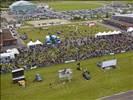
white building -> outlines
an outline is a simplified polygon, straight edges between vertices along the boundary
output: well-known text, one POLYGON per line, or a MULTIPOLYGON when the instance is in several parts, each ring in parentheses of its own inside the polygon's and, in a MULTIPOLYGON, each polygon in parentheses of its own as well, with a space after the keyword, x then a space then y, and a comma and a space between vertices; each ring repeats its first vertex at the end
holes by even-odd
POLYGON ((36 5, 28 1, 26 1, 20 0, 22 1, 17 1, 10 5, 9 8, 12 12, 19 13, 23 13, 32 12, 38 7, 36 5))

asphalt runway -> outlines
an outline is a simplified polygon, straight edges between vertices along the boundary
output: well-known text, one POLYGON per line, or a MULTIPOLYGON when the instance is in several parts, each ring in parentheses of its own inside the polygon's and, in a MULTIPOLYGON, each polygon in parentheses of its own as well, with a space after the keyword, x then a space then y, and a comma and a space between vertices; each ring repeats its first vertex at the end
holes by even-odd
POLYGON ((125 92, 124 92, 112 95, 113 96, 109 96, 101 98, 100 100, 133 100, 133 90, 125 92))

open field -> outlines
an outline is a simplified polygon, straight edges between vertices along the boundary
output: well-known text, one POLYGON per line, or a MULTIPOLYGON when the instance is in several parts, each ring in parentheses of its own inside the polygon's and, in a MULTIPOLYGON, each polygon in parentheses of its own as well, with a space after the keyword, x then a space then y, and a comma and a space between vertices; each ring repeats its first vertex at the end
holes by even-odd
POLYGON ((78 37, 82 37, 90 35, 93 35, 97 33, 98 32, 102 32, 111 30, 109 29, 108 29, 102 26, 97 25, 92 27, 90 27, 86 25, 72 24, 68 24, 70 25, 64 25, 52 26, 41 28, 33 28, 35 27, 29 28, 24 28, 24 29, 22 28, 17 31, 21 34, 22 34, 26 33, 28 37, 27 41, 26 39, 25 42, 25 43, 29 42, 31 40, 36 41, 38 39, 43 42, 44 42, 46 34, 47 35, 49 34, 47 33, 56 34, 57 32, 61 32, 60 37, 62 39, 67 38, 78 37))
POLYGON ((48 3, 50 6, 51 7, 56 10, 62 10, 60 11, 69 10, 73 10, 88 9, 94 9, 102 6, 108 2, 102 1, 103 2, 99 1, 57 1, 55 2, 48 2, 48 3))
MULTIPOLYGON (((3 74, 0 75, 0 80, 1 90, 0 92, 1 100, 94 100, 107 96, 109 96, 122 92, 133 90, 133 50, 130 52, 100 57, 97 57, 81 61, 80 62, 83 69, 87 68, 89 71, 91 75, 91 80, 85 80, 82 76, 82 71, 80 71, 76 70, 77 64, 77 62, 65 64, 58 64, 31 70, 29 71, 25 71, 26 81, 26 88, 21 87, 16 84, 12 84, 12 80, 11 73, 3 74), (73 72, 72 81, 64 84, 59 81, 58 74, 58 70, 59 70, 65 68, 71 68, 73 72), (113 58, 117 58, 118 60, 118 64, 116 69, 104 70, 96 66, 97 62, 104 60, 113 59, 113 58), (36 83, 38 82, 33 82, 34 78, 36 73, 38 73, 42 76, 43 80, 42 82, 36 83), (51 87, 48 85, 52 83, 51 87)), ((59 32, 62 34, 58 34, 62 41, 66 39, 76 38, 77 39, 81 37, 92 36, 93 36, 98 32, 102 32, 112 30, 105 27, 98 25, 90 27, 86 25, 76 24, 74 21, 74 24, 61 25, 53 26, 46 27, 36 28, 31 25, 31 23, 26 23, 28 27, 26 28, 22 28, 18 29, 19 34, 21 35, 26 34, 29 38, 23 42, 25 42, 25 44, 31 40, 36 41, 37 39, 44 43, 45 39, 45 36, 49 34, 57 34, 55 33, 59 32)), ((46 0, 49 5, 56 10, 62 11, 67 10, 91 9, 93 9, 102 6, 108 2, 104 1, 100 2, 94 1, 60 1, 52 2, 54 1, 49 2, 49 0, 46 0)), ((40 56, 39 60, 42 59, 50 59, 59 56, 55 53, 57 49, 52 48, 54 49, 49 50, 49 52, 44 52, 33 54, 29 54, 28 57, 23 57, 27 62, 34 57, 36 58, 40 56), (47 56, 42 54, 52 55, 51 56, 47 56)), ((81 51, 85 52, 85 51, 89 50, 87 47, 83 46, 81 51)), ((70 52, 73 56, 75 48, 70 48, 70 52)), ((69 50, 66 50, 66 55, 68 55, 69 54, 69 50)), ((103 42, 101 47, 105 45, 107 45, 103 42)), ((6 66, 6 67, 10 67, 13 65, 8 65, 10 66, 6 66)), ((22 60, 19 61, 23 61, 23 58, 22 60)), ((17 61, 18 63, 18 58, 17 61)))
MULTIPOLYGON (((103 6, 104 4, 111 3, 111 2, 110 0, 102 1, 94 1, 96 0, 92 1, 90 1, 84 0, 86 1, 78 0, 71 0, 73 1, 69 0, 62 0, 64 1, 56 0, 52 1, 54 0, 41 0, 41 3, 46 3, 50 5, 50 7, 51 7, 56 10, 62 11, 63 10, 72 10, 87 9, 92 9, 103 6)), ((1 1, 0 9, 1 8, 8 8, 8 6, 12 4, 14 1, 15 0, 8 0, 4 1, 5 0, 1 1)), ((117 1, 120 2, 129 3, 133 3, 133 1, 131 0, 127 0, 125 1, 117 1)), ((40 0, 39 2, 37 1, 31 1, 34 3, 40 3, 40 0)))
MULTIPOLYGON (((44 2, 42 3, 46 3, 50 5, 50 7, 54 8, 56 10, 74 10, 78 9, 76 10, 83 9, 93 9, 99 7, 100 7, 104 4, 108 2, 106 1, 99 1, 101 2, 93 1, 82 1, 78 0, 78 1, 73 0, 71 1, 67 0, 69 1, 65 0, 64 1, 56 0, 53 1, 49 0, 44 0, 42 1, 41 0, 41 3, 44 2)), ((13 1, 11 0, 7 0, 6 2, 2 2, 1 8, 2 7, 4 8, 7 7, 11 4, 12 4, 13 1)), ((36 1, 32 1, 35 3, 40 3, 40 2, 36 1)))
POLYGON ((133 73, 132 67, 133 65, 133 52, 129 52, 127 53, 120 54, 109 56, 99 57, 83 61, 81 61, 81 65, 84 69, 85 68, 87 67, 91 74, 92 79, 88 81, 84 80, 81 74, 82 72, 76 70, 76 62, 74 63, 66 64, 54 65, 50 67, 40 68, 30 71, 25 72, 27 81, 27 87, 25 88, 20 87, 17 85, 11 83, 11 75, 9 74, 1 75, 1 99, 4 100, 54 100, 94 100, 98 98, 100 98, 104 96, 110 95, 121 92, 131 90, 133 89, 133 73), (73 78, 71 82, 64 85, 62 84, 58 84, 58 70, 62 68, 70 67, 73 71, 73 78), (116 69, 113 69, 104 71, 97 67, 96 64, 97 62, 106 59, 110 59, 115 57, 118 58, 118 65, 116 69), (40 73, 43 77, 44 81, 40 83, 34 83, 32 82, 36 73, 40 73), (53 83, 52 88, 49 87, 49 83, 53 83))

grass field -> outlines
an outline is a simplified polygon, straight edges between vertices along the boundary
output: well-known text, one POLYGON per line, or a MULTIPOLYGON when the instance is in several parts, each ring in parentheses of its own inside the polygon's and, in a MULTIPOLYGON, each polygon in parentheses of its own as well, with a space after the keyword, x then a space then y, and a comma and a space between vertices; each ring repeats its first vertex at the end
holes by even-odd
MULTIPOLYGON (((84 0, 86 1, 78 0, 71 0, 73 1, 69 0, 62 0, 64 1, 58 0, 43 0, 39 1, 31 1, 36 4, 37 3, 41 3, 39 2, 43 3, 42 2, 49 4, 50 6, 51 7, 56 10, 62 11, 63 10, 72 10, 87 9, 92 9, 103 6, 104 4, 111 3, 111 2, 110 0, 102 1, 97 0, 99 1, 97 1, 93 0, 95 1, 90 1, 84 0)), ((8 8, 8 6, 12 4, 14 1, 12 0, 8 0, 4 1, 5 0, 1 1, 0 9, 1 8, 8 8)), ((129 3, 133 3, 133 1, 131 0, 127 0, 125 1, 119 1, 117 2, 129 3)))
POLYGON ((65 64, 55 65, 50 67, 40 68, 33 70, 25 72, 26 77, 27 81, 27 87, 25 88, 19 87, 18 85, 14 84, 11 83, 11 74, 9 74, 1 75, 1 100, 94 100, 101 97, 114 94, 119 92, 131 90, 133 89, 133 68, 132 70, 133 64, 133 52, 127 52, 129 53, 118 54, 114 56, 107 56, 95 58, 83 61, 81 61, 81 65, 84 69, 85 68, 87 67, 91 74, 91 80, 87 81, 82 78, 81 72, 76 70, 76 61, 75 63, 65 64), (58 78, 58 70, 62 68, 70 67, 73 71, 73 78, 71 82, 70 83, 62 84, 57 84, 58 78), (104 71, 97 67, 96 64, 97 62, 102 60, 105 59, 110 59, 115 57, 118 59, 118 65, 116 69, 113 69, 104 71), (39 83, 34 83, 32 82, 36 73, 40 73, 44 79, 43 82, 39 83), (49 83, 53 83, 53 84, 52 88, 49 87, 49 83))
MULTIPOLYGON (((33 3, 40 3, 41 2, 46 3, 51 7, 56 10, 62 10, 60 11, 65 10, 72 10, 87 9, 93 9, 99 7, 100 7, 104 4, 109 2, 106 1, 83 1, 77 0, 79 1, 71 0, 73 1, 67 0, 69 1, 65 0, 64 1, 56 0, 52 1, 54 0, 44 0, 42 1, 33 1, 33 3)), ((1 8, 3 8, 7 7, 13 3, 14 2, 10 0, 6 0, 6 2, 2 2, 2 5, 0 5, 1 8)))
POLYGON ((79 25, 73 24, 75 25, 65 25, 53 26, 49 26, 47 30, 47 27, 46 29, 40 28, 24 28, 24 29, 22 28, 17 31, 21 34, 22 34, 26 33, 29 38, 27 38, 29 39, 25 41, 25 43, 29 42, 31 40, 36 41, 38 39, 43 42, 44 42, 46 34, 47 35, 49 34, 47 33, 56 34, 58 31, 61 32, 60 37, 62 39, 64 39, 64 37, 66 38, 77 37, 82 37, 90 35, 93 35, 97 33, 98 32, 102 32, 111 30, 109 29, 108 29, 102 26, 97 25, 97 26, 90 27, 85 25, 79 25), (77 27, 77 31, 76 31, 76 27, 77 27), (77 32, 75 33, 74 33, 75 31, 77 32))
POLYGON ((55 2, 48 2, 49 6, 55 9, 56 10, 62 10, 60 11, 69 10, 73 10, 88 9, 94 9, 102 6, 108 2, 102 1, 103 2, 99 1, 57 1, 55 2))
MULTIPOLYGON (((21 87, 16 84, 12 84, 12 80, 11 73, 5 74, 0 75, 1 89, 0 93, 1 99, 2 100, 95 100, 99 98, 117 93, 124 91, 133 90, 133 57, 133 51, 131 52, 114 55, 99 57, 81 61, 81 67, 86 68, 90 71, 91 76, 91 80, 87 81, 88 80, 83 79, 81 71, 76 70, 77 65, 76 67, 77 62, 74 63, 64 64, 55 65, 47 67, 35 69, 34 70, 26 71, 25 72, 27 83, 26 89, 21 87), (64 68, 71 68, 73 72, 73 77, 71 82, 65 84, 59 83, 58 74, 58 70, 64 68), (110 59, 115 58, 114 57, 118 59, 118 64, 116 69, 105 70, 105 71, 97 67, 96 64, 99 61, 107 59, 110 59), (43 81, 39 83, 33 83, 34 77, 36 73, 40 73, 43 78, 43 81), (51 89, 49 86, 51 82, 53 84, 51 89)), ((28 40, 24 41, 26 43, 30 41, 31 39, 34 41, 38 39, 44 42, 45 38, 45 36, 49 33, 54 34, 58 31, 62 32, 61 33, 60 35, 61 39, 74 37, 78 38, 79 37, 84 37, 89 35, 93 35, 98 32, 108 31, 110 30, 106 28, 98 25, 94 27, 89 28, 88 26, 82 25, 64 25, 60 26, 52 26, 45 29, 41 28, 34 28, 33 26, 29 26, 32 28, 22 28, 17 31, 21 34, 22 34, 26 33, 28 36, 28 40), (75 34, 76 26, 78 32, 76 33, 75 34)), ((63 10, 67 10, 92 9, 103 6, 103 4, 107 3, 106 1, 101 3, 94 1, 57 1, 55 2, 46 2, 53 8, 61 11, 63 10)))

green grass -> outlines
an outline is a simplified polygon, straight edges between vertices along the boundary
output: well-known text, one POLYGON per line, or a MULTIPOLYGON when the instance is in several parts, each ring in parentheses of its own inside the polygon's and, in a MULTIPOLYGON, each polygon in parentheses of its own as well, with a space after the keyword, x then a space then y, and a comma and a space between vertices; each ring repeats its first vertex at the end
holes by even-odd
MULTIPOLYGON (((103 6, 104 4, 111 3, 111 2, 110 0, 102 1, 97 0, 99 1, 97 1, 93 0, 95 1, 91 1, 83 0, 85 1, 79 0, 71 0, 73 1, 69 0, 62 0, 64 1, 60 0, 46 0, 36 1, 32 0, 32 2, 36 4, 36 3, 40 2, 38 3, 42 2, 46 3, 50 5, 50 7, 54 8, 56 10, 62 10, 60 11, 65 10, 72 10, 87 9, 92 9, 103 6)), ((8 6, 12 4, 14 1, 12 0, 5 0, 7 1, 2 0, 1 3, 0 8, 8 8, 8 6)), ((127 1, 122 2, 124 1, 119 1, 117 2, 129 3, 133 3, 133 1, 131 0, 125 0, 127 1)))
POLYGON ((133 1, 131 0, 127 0, 123 2, 128 3, 129 3, 133 4, 133 1))
POLYGON ((60 11, 69 10, 73 10, 88 9, 93 9, 103 6, 104 3, 105 5, 105 2, 97 1, 58 1, 54 2, 48 2, 48 3, 50 6, 51 7, 55 9, 56 10, 62 10, 60 11))
MULTIPOLYGON (((93 9, 99 7, 100 7, 105 3, 107 3, 107 1, 79 1, 81 0, 77 1, 73 0, 74 1, 64 0, 65 1, 56 0, 52 1, 54 0, 45 0, 41 1, 33 1, 33 3, 38 3, 42 2, 46 3, 50 5, 50 7, 54 8, 56 10, 72 10, 87 9, 93 9)), ((4 1, 6 2, 2 1, 2 5, 0 5, 0 8, 5 8, 6 6, 6 8, 14 2, 15 1, 8 0, 4 1)))
POLYGON ((28 28, 22 28, 17 31, 21 34, 22 34, 26 33, 28 36, 29 37, 28 40, 25 41, 25 43, 29 42, 31 40, 36 41, 38 39, 43 42, 44 42, 46 34, 47 35, 49 34, 47 33, 55 34, 59 31, 62 32, 60 36, 61 39, 64 39, 65 36, 65 38, 78 37, 84 37, 89 35, 93 35, 100 31, 101 32, 108 31, 110 30, 102 26, 97 25, 97 26, 90 27, 85 25, 75 25, 75 26, 69 25, 60 25, 58 26, 51 26, 47 28, 49 29, 37 28, 32 28, 34 27, 28 28), (75 32, 76 28, 76 27, 77 26, 78 26, 78 30, 77 30, 78 32, 77 33, 73 33, 75 32), (74 31, 74 32, 70 32, 73 31, 74 31))
POLYGON ((88 81, 84 80, 81 74, 81 72, 76 70, 76 63, 54 65, 50 67, 40 68, 33 70, 25 72, 27 83, 27 87, 25 88, 20 87, 16 84, 12 84, 11 81, 12 79, 10 74, 1 75, 1 100, 94 100, 101 97, 114 94, 119 92, 131 90, 133 89, 133 73, 132 75, 133 71, 132 69, 133 65, 133 52, 127 52, 129 53, 118 54, 114 56, 107 56, 95 58, 83 61, 81 61, 81 65, 84 69, 85 68, 87 67, 91 74, 92 79, 88 81), (73 72, 73 78, 71 82, 64 85, 63 84, 59 84, 57 83, 58 79, 58 70, 67 67, 72 68, 73 72), (97 62, 102 60, 105 59, 110 59, 115 57, 118 59, 118 65, 116 69, 113 69, 104 71, 97 67, 96 64, 97 62), (32 82, 36 73, 40 73, 42 76, 44 80, 40 83, 34 83, 32 82), (52 83, 50 82, 54 83, 53 88, 49 88, 49 83, 52 83))

